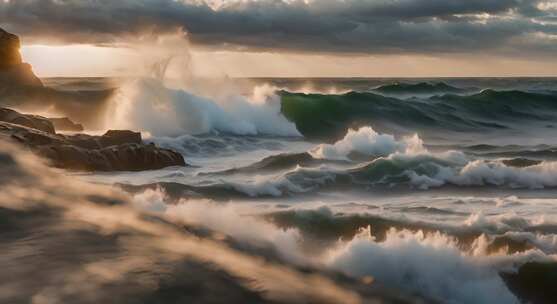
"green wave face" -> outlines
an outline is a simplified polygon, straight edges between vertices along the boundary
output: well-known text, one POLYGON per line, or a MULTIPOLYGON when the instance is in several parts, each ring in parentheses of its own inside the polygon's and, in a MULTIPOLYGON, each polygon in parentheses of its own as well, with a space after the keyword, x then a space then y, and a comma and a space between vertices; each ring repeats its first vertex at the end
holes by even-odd
POLYGON ((381 86, 373 90, 382 94, 391 94, 395 95, 400 94, 431 94, 454 93, 462 93, 467 91, 467 89, 463 89, 451 86, 442 82, 436 83, 430 83, 422 82, 420 83, 414 84, 398 83, 381 86))
POLYGON ((480 132, 487 130, 512 128, 515 123, 523 121, 551 121, 557 118, 557 95, 514 91, 503 91, 485 90, 477 94, 467 95, 446 94, 423 98, 400 99, 367 92, 352 92, 340 95, 306 94, 280 91, 283 115, 295 124, 297 128, 306 138, 327 141, 333 141, 342 137, 348 128, 370 125, 379 130, 388 132, 399 128, 417 131, 436 128, 442 130, 480 132))

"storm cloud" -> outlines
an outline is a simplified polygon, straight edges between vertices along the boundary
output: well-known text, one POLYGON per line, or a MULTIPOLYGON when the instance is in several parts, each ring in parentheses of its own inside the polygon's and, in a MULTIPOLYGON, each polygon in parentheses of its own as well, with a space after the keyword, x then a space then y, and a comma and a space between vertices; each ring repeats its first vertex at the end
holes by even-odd
POLYGON ((557 51, 557 0, 343 0, 273 0, 245 1, 129 0, 116 1, 106 0, 2 0, 0 4, 0 25, 20 35, 30 42, 114 44, 142 36, 183 31, 195 46, 228 49, 347 54, 382 54, 387 53, 410 54, 494 52, 525 56, 549 55, 557 51))

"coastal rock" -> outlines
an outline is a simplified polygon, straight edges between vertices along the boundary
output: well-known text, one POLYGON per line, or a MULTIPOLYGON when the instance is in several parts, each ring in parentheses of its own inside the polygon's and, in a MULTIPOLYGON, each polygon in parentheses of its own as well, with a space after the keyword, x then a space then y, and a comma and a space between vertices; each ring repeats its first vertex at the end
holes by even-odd
POLYGON ((41 130, 41 131, 53 134, 55 133, 55 128, 52 122, 48 119, 41 116, 35 115, 22 114, 16 111, 6 108, 0 108, 0 121, 21 125, 31 128, 41 130))
POLYGON ((101 136, 95 136, 84 134, 65 135, 64 138, 70 144, 81 148, 88 149, 101 149, 113 146, 128 144, 142 144, 142 139, 140 133, 127 130, 110 130, 101 136))
POLYGON ((42 83, 38 77, 33 73, 32 68, 29 64, 23 62, 20 53, 20 42, 19 37, 0 28, 0 88, 14 86, 42 86, 42 83))
POLYGON ((517 272, 508 272, 500 273, 510 290, 520 299, 522 303, 535 303, 546 304, 555 303, 555 299, 557 299, 557 291, 554 287, 557 279, 557 263, 553 262, 528 262, 521 266, 517 272))
POLYGON ((47 158, 51 161, 52 165, 56 167, 76 170, 93 171, 134 171, 153 170, 173 166, 185 166, 185 163, 181 155, 173 151, 159 148, 151 144, 123 144, 100 149, 86 149, 71 145, 45 145, 37 147, 37 154, 47 158))
POLYGON ((83 134, 75 135, 65 135, 49 133, 28 127, 7 122, 0 122, 0 137, 8 138, 20 143, 35 153, 49 160, 51 164, 55 167, 73 170, 96 171, 134 171, 153 170, 171 166, 186 166, 183 156, 176 152, 158 147, 153 144, 142 144, 140 133, 129 131, 118 131, 112 130, 101 136, 95 136, 83 134))
POLYGON ((8 68, 22 63, 21 56, 19 52, 20 46, 20 40, 16 35, 9 33, 4 30, 0 28, 0 70, 8 68))
POLYGON ((74 122, 68 118, 66 117, 62 117, 64 118, 48 118, 49 121, 53 124, 55 129, 59 131, 69 131, 80 132, 84 130, 83 125, 74 122))

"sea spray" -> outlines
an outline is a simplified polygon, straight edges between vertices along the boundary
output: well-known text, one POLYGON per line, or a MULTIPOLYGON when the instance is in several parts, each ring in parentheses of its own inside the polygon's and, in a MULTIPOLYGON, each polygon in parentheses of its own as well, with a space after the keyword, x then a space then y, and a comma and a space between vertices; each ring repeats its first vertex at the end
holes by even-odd
POLYGON ((396 152, 409 153, 416 153, 425 151, 422 140, 416 135, 412 137, 403 138, 401 141, 397 141, 391 134, 379 134, 370 127, 363 127, 356 130, 350 129, 342 140, 338 141, 334 145, 322 144, 310 151, 311 155, 316 158, 343 160, 348 160, 351 155, 357 154, 358 156, 373 157, 387 156, 396 152))
POLYGON ((281 115, 279 102, 271 97, 265 102, 254 102, 243 96, 232 96, 220 101, 210 99, 192 94, 184 90, 166 88, 163 83, 155 79, 139 79, 131 82, 121 87, 113 99, 111 113, 108 123, 109 128, 123 128, 134 129, 149 133, 154 136, 178 136, 186 134, 200 134, 212 132, 220 132, 241 135, 248 135, 267 134, 283 136, 300 136, 295 126, 281 115))
POLYGON ((375 242, 365 230, 354 239, 331 254, 329 263, 331 267, 359 277, 372 276, 380 282, 429 296, 433 299, 448 303, 518 303, 517 299, 507 288, 495 269, 490 268, 484 261, 476 260, 462 255, 453 239, 439 233, 427 235, 422 232, 398 231, 392 229, 388 234, 384 242, 375 242))

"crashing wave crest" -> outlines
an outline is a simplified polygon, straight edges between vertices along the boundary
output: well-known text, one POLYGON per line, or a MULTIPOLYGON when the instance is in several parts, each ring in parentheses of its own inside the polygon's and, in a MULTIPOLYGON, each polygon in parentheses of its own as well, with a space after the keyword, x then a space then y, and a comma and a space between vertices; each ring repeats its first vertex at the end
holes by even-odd
POLYGON ((162 82, 154 79, 140 79, 131 82, 121 87, 113 98, 106 125, 111 128, 134 129, 149 133, 155 136, 177 136, 187 134, 200 134, 212 132, 220 132, 241 135, 248 135, 267 134, 283 136, 300 136, 295 125, 285 119, 280 112, 280 103, 275 97, 271 96, 264 102, 258 103, 242 96, 232 96, 221 101, 214 100, 193 94, 185 90, 171 89, 164 86, 162 82))

